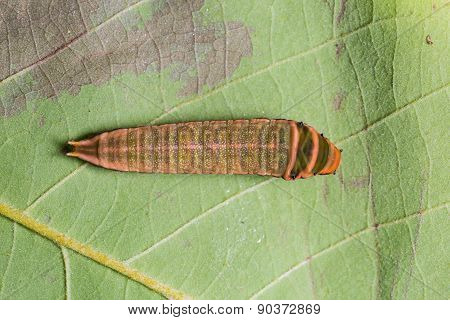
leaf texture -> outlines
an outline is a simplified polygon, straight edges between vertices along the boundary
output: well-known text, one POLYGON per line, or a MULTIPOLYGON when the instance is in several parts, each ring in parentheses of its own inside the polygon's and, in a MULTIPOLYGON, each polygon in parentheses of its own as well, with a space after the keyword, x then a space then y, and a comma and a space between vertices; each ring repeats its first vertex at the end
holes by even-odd
POLYGON ((367 0, 275 1, 164 0, 113 1, 42 1, 37 5, 25 0, 17 3, 0 0, 0 299, 159 299, 170 298, 225 299, 448 299, 450 226, 448 218, 450 195, 448 113, 450 67, 448 61, 450 7, 446 1, 367 0), (313 125, 344 150, 342 166, 336 175, 291 182, 255 176, 168 175, 122 173, 101 169, 64 156, 61 149, 66 141, 114 128, 198 120, 254 118, 259 117, 295 119, 313 125))

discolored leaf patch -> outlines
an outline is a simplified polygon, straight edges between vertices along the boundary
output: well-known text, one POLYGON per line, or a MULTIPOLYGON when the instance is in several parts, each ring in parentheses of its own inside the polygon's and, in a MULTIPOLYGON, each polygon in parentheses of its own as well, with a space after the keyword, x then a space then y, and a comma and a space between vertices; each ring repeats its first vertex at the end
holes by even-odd
POLYGON ((338 13, 336 17, 336 24, 338 24, 339 25, 342 21, 344 17, 346 9, 347 4, 347 0, 340 0, 339 2, 339 6, 338 13))
POLYGON ((342 54, 345 49, 345 44, 342 42, 338 42, 335 46, 336 50, 335 48, 336 58, 338 59, 340 58, 342 54))
POLYGON ((333 100, 333 108, 335 111, 339 111, 342 107, 343 102, 345 98, 345 94, 340 92, 336 94, 333 100))
MULTIPOLYGON (((200 93, 205 86, 214 87, 225 79, 231 77, 243 58, 252 55, 252 45, 249 29, 241 22, 236 21, 224 22, 204 22, 199 11, 204 4, 203 0, 188 1, 182 0, 163 1, 146 22, 133 6, 121 7, 106 21, 97 25, 91 19, 102 12, 99 3, 78 5, 78 0, 42 3, 35 7, 30 2, 22 1, 16 9, 0 3, 0 10, 4 10, 4 20, 0 28, 0 51, 6 62, 0 65, 0 77, 2 84, 0 91, 0 115, 11 116, 23 110, 28 100, 39 98, 55 98, 65 91, 75 96, 85 84, 101 85, 115 76, 126 73, 140 74, 147 71, 158 73, 169 68, 172 81, 179 81, 183 84, 177 95, 182 97, 200 93)), ((141 6, 142 2, 135 5, 141 6)))

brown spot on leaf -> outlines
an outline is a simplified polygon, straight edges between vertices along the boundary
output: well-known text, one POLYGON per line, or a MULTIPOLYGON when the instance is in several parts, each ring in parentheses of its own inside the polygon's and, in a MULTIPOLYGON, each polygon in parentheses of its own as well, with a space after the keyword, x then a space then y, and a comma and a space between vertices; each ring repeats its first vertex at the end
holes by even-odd
POLYGON ((367 176, 358 176, 360 177, 355 177, 346 182, 346 187, 354 188, 355 189, 359 189, 363 188, 368 187, 369 183, 369 177, 367 176))
POLYGON ((340 92, 336 94, 333 100, 333 108, 335 111, 339 111, 342 107, 342 103, 345 98, 345 94, 341 92, 340 92))
POLYGON ((86 32, 82 19, 80 11, 76 1, 57 0, 53 1, 18 1, 7 3, 10 1, 0 1, 0 48, 0 54, 2 63, 0 63, 0 80, 2 80, 46 58, 59 49, 65 46, 81 35, 86 32))
POLYGON ((341 22, 343 18, 345 13, 347 0, 341 0, 340 3, 339 11, 337 16, 336 17, 336 23, 338 26, 341 22))
POLYGON ((232 75, 239 65, 243 57, 252 56, 252 46, 249 29, 239 21, 205 23, 199 11, 204 4, 204 0, 165 0, 150 18, 138 26, 141 18, 135 9, 127 10, 125 5, 116 5, 106 6, 99 0, 78 3, 78 0, 62 1, 40 1, 36 8, 27 1, 21 1, 16 13, 7 6, 0 3, 5 22, 0 21, 0 55, 5 63, 0 63, 0 79, 4 79, 0 88, 0 116, 12 116, 24 109, 26 101, 35 98, 54 98, 65 92, 75 95, 80 91, 81 87, 89 84, 100 85, 105 83, 115 76, 128 72, 139 74, 146 72, 159 72, 170 67, 172 81, 181 81, 182 87, 177 95, 184 96, 200 93, 204 86, 213 87, 232 75), (26 14, 34 10, 34 14, 26 14))
POLYGON ((328 199, 330 192, 328 184, 326 180, 324 181, 323 190, 323 197, 326 204, 328 204, 328 199))
POLYGON ((338 179, 340 183, 340 184, 345 186, 344 182, 344 178, 343 175, 342 170, 338 170, 337 173, 338 171, 338 179))
POLYGON ((433 43, 433 39, 432 41, 431 35, 427 35, 425 39, 425 40, 428 45, 432 45, 433 43))
POLYGON ((337 59, 339 59, 345 49, 345 44, 342 42, 340 42, 335 44, 335 52, 337 59))

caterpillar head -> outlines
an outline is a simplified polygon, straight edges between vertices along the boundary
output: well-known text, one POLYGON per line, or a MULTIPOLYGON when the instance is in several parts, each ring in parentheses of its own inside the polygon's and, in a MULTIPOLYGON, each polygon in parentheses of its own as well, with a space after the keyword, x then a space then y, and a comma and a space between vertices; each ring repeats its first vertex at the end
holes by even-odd
POLYGON ((332 142, 321 134, 320 134, 312 127, 300 122, 295 127, 291 127, 291 147, 293 153, 291 157, 291 164, 287 169, 284 178, 287 180, 293 180, 302 178, 306 178, 317 175, 323 175, 334 174, 340 165, 342 150, 338 149, 332 142))

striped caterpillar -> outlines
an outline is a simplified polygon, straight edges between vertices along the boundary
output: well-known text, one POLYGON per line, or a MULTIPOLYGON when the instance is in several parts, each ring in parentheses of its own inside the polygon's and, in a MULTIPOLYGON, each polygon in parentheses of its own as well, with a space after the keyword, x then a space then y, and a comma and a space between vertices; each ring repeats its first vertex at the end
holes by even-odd
POLYGON ((324 175, 334 173, 340 165, 341 151, 335 145, 309 125, 290 120, 252 119, 241 120, 189 122, 122 129, 102 133, 85 140, 68 142, 72 149, 67 155, 80 158, 95 165, 114 170, 154 173, 239 174, 247 174, 268 175, 289 180, 309 177, 318 174, 324 175))

